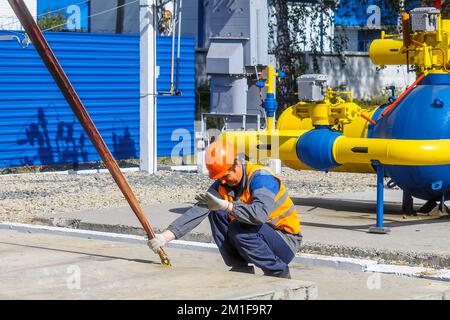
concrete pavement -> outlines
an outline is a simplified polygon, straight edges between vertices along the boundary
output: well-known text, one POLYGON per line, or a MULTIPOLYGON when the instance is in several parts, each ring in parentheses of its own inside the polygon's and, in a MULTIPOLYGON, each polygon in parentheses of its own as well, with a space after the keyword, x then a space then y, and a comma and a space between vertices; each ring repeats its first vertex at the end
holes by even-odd
MULTIPOLYGON (((450 266, 450 217, 421 215, 415 216, 406 216, 401 211, 401 192, 394 190, 386 190, 385 225, 392 230, 390 234, 384 235, 366 233, 369 227, 375 225, 375 193, 332 194, 321 197, 293 198, 301 215, 304 235, 303 252, 369 259, 373 259, 380 262, 428 266, 426 267, 446 268, 450 266)), ((129 208, 112 209, 59 214, 49 217, 38 218, 33 222, 44 224, 92 230, 145 235, 137 219, 129 208)), ((143 207, 151 223, 157 231, 163 230, 170 222, 188 209, 193 204, 184 203, 180 204, 157 204, 143 207)), ((212 242, 211 232, 207 218, 197 228, 183 238, 186 240, 212 242)), ((424 202, 417 201, 417 206, 424 202)))
POLYGON ((217 299, 225 300, 258 299, 276 300, 281 299, 312 299, 317 297, 317 286, 311 281, 282 279, 260 275, 251 275, 233 272, 229 272, 219 255, 189 250, 170 249, 170 257, 174 267, 165 267, 160 264, 159 257, 149 250, 147 246, 127 244, 117 242, 75 238, 61 236, 23 233, 0 229, 0 255, 2 259, 0 266, 0 299, 149 299, 194 300, 217 299))
POLYGON ((0 252, 2 259, 0 266, 0 299, 173 299, 177 300, 192 299, 324 299, 431 299, 435 300, 450 299, 450 284, 446 282, 374 273, 353 272, 299 264, 291 264, 292 280, 274 278, 263 276, 261 270, 257 269, 257 275, 252 275, 229 272, 218 253, 195 250, 167 248, 173 267, 168 268, 161 266, 158 257, 150 251, 145 245, 102 240, 73 238, 59 235, 39 234, 32 231, 25 233, 2 229, 0 233, 0 252))

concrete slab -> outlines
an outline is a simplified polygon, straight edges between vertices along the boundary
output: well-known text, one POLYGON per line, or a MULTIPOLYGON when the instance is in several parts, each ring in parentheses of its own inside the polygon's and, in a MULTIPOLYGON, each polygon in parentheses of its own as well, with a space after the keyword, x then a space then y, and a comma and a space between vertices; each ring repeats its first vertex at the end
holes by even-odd
MULTIPOLYGON (((346 201, 359 202, 372 202, 370 203, 376 202, 376 192, 346 192, 344 193, 327 194, 320 197, 323 199, 333 199, 346 201)), ((384 196, 385 203, 392 206, 396 206, 401 205, 403 193, 403 191, 398 189, 386 189, 384 196)), ((426 202, 420 199, 414 198, 414 203, 418 206, 420 206, 426 202)))
POLYGON ((0 298, 5 299, 173 299, 356 299, 428 299, 441 300, 450 298, 450 284, 444 282, 375 273, 352 272, 301 264, 291 264, 291 274, 294 280, 279 279, 262 276, 261 271, 257 269, 257 275, 250 275, 228 272, 219 254, 201 251, 168 248, 167 250, 174 267, 170 268, 161 266, 158 259, 142 242, 135 244, 112 241, 89 240, 62 236, 35 234, 32 228, 29 234, 6 230, 0 230, 0 252, 2 259, 0 270, 0 298))
MULTIPOLYGON (((450 227, 450 216, 429 216, 425 215, 407 216, 401 212, 401 193, 395 190, 386 190, 386 206, 385 225, 392 230, 390 234, 384 235, 367 233, 368 228, 376 223, 375 208, 375 195, 371 193, 359 193, 326 195, 322 197, 293 198, 301 215, 304 235, 303 252, 368 259, 374 259, 381 262, 415 265, 421 265, 429 267, 444 268, 450 266, 450 238, 448 234, 450 227)), ((114 209, 58 214, 51 217, 36 218, 35 223, 40 223, 75 228, 121 233, 145 235, 137 219, 129 208, 114 209)), ((163 230, 173 220, 188 209, 193 204, 184 203, 180 204, 159 204, 147 206, 144 209, 150 221, 157 231, 163 230)), ((194 241, 213 242, 208 222, 206 218, 201 224, 182 239, 194 241)))
MULTIPOLYGON (((401 203, 402 193, 396 190, 386 190, 386 197, 384 226, 391 229, 391 234, 371 234, 366 231, 376 223, 376 194, 369 192, 335 194, 312 198, 295 199, 295 203, 300 205, 302 217, 306 251, 329 255, 338 255, 374 259, 380 262, 385 262, 443 268, 450 266, 450 238, 448 234, 450 227, 450 217, 446 215, 431 215, 419 214, 415 216, 408 216, 402 212, 401 203)), ((416 200, 416 209, 424 203, 416 200)))
POLYGON ((450 285, 446 282, 431 280, 413 278, 388 274, 357 272, 335 270, 327 268, 301 265, 297 264, 291 266, 291 274, 294 280, 300 277, 316 283, 318 288, 318 292, 317 299, 322 300, 446 300, 450 299, 450 285))
MULTIPOLYGON (((360 259, 354 258, 302 253, 293 259, 292 264, 297 264, 331 268, 339 270, 363 272, 375 272, 387 274, 391 274, 435 280, 450 281, 450 269, 437 269, 413 266, 407 266, 388 264, 381 264, 373 260, 360 259)), ((35 234, 56 235, 86 239, 102 240, 142 245, 147 245, 147 237, 143 236, 104 232, 51 226, 43 226, 37 225, 5 222, 7 223, 0 223, 0 230, 12 230, 24 233, 35 234)), ((217 246, 213 243, 181 240, 174 240, 167 244, 165 248, 188 249, 207 252, 219 253, 217 246)))
POLYGON ((232 300, 249 299, 309 299, 317 297, 317 286, 311 282, 229 272, 218 254, 211 254, 189 250, 170 249, 170 257, 174 267, 165 267, 160 264, 158 257, 145 246, 106 241, 73 238, 61 236, 22 233, 6 230, 0 230, 0 253, 2 260, 0 267, 0 299, 170 299, 179 300, 190 299, 195 300, 218 299, 232 300))

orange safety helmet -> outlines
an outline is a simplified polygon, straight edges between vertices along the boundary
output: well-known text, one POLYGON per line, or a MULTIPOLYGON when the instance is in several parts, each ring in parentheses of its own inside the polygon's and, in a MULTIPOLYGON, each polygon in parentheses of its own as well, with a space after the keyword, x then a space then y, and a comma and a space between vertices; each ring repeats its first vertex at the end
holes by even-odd
POLYGON ((215 141, 210 144, 206 150, 206 166, 209 172, 209 177, 212 179, 218 179, 224 176, 228 170, 232 167, 236 158, 237 154, 235 147, 222 141, 215 141))

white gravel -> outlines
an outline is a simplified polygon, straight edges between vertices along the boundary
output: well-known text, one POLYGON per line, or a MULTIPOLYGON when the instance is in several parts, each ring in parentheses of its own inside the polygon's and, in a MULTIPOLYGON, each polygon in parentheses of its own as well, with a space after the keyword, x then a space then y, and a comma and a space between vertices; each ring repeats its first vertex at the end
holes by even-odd
MULTIPOLYGON (((0 221, 30 222, 36 216, 51 216, 52 214, 76 211, 129 206, 111 177, 108 173, 86 175, 72 174, 67 175, 30 173, 17 175, 0 175, 0 221)), ((174 203, 192 202, 196 193, 206 190, 212 181, 205 175, 194 173, 161 171, 154 175, 149 175, 143 172, 129 172, 125 174, 142 205, 154 203, 174 203)), ((280 176, 286 185, 291 196, 311 196, 331 193, 375 190, 376 186, 375 175, 340 173, 327 173, 307 171, 296 171, 283 167, 283 172, 280 176)))

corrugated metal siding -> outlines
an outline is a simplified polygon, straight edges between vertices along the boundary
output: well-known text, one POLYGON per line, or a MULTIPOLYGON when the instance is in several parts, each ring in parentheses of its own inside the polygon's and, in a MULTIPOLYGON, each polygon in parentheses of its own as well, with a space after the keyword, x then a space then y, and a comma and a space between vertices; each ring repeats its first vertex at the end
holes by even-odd
MULTIPOLYGON (((192 154, 194 149, 194 132, 195 110, 195 37, 182 37, 181 43, 179 71, 179 88, 182 92, 182 96, 158 96, 157 101, 157 120, 158 156, 170 156, 172 151, 178 154, 177 150, 186 154, 192 154), (173 139, 179 139, 176 141, 170 141, 173 139)), ((171 37, 157 37, 157 64, 160 68, 160 75, 157 82, 157 86, 158 92, 168 92, 170 89, 171 55, 171 37)), ((175 51, 177 50, 177 46, 175 46, 175 51)))
MULTIPOLYGON (((0 41, 0 167, 96 161, 100 158, 33 47, 23 49, 15 42, 0 41)), ((82 34, 78 33, 47 33, 46 37, 111 151, 117 159, 139 158, 139 36, 82 34)))
MULTIPOLYGON (((73 114, 33 46, 23 50, 16 42, 0 41, 0 167, 98 161, 100 158, 73 114)), ((113 35, 78 33, 47 33, 46 37, 111 151, 116 159, 139 158, 139 153, 139 35, 113 35)), ((157 98, 158 156, 170 156, 173 149, 182 150, 186 155, 193 152, 195 100, 195 47, 194 38, 182 38, 180 72, 180 88, 183 96, 166 96, 157 98), (181 128, 182 137, 176 136, 177 141, 171 141, 173 132, 181 128)), ((170 87, 170 64, 171 52, 170 37, 157 37, 157 52, 160 75, 158 82, 158 91, 168 91, 170 87)))

